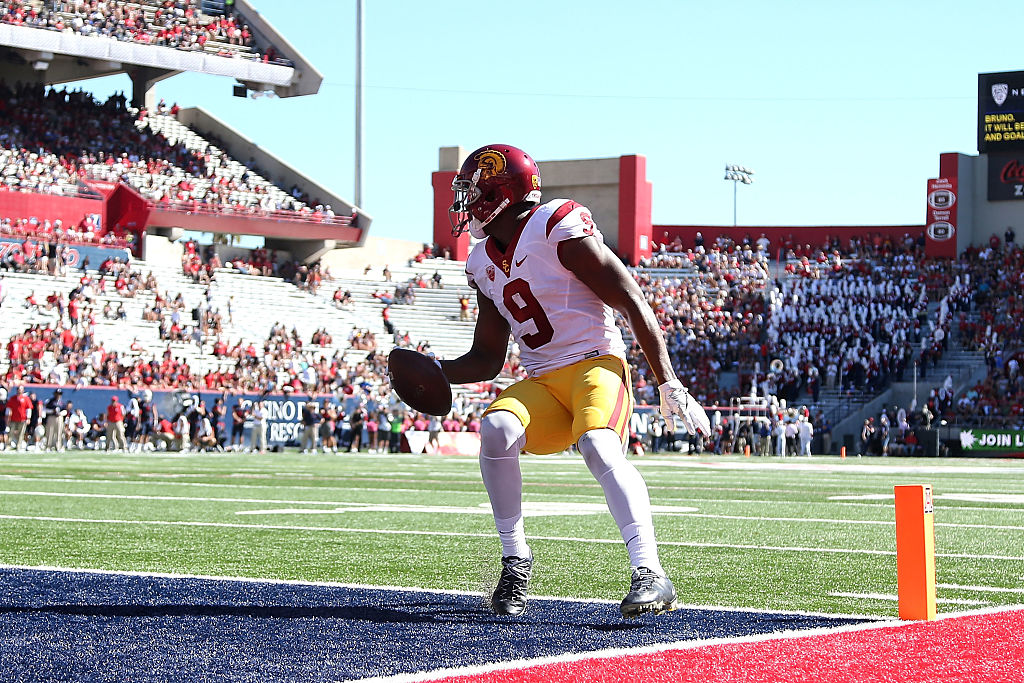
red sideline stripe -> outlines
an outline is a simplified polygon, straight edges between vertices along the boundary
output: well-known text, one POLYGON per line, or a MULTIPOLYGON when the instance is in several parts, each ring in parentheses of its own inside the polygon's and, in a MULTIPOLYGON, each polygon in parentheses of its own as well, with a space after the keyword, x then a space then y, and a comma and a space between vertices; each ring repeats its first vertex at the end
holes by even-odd
POLYGON ((561 683, 599 680, 607 683, 666 681, 679 682, 740 681, 744 683, 790 683, 818 681, 833 683, 920 683, 928 681, 951 681, 977 683, 1007 683, 1024 679, 1024 647, 1019 636, 1024 629, 1024 610, 949 618, 931 622, 917 622, 874 629, 745 643, 725 644, 645 654, 583 660, 439 679, 447 683, 561 683))

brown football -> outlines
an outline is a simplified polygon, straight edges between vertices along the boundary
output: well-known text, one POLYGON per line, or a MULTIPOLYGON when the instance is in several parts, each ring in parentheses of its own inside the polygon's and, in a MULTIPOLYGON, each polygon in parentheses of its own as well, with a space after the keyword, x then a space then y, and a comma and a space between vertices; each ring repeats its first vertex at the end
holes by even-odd
POLYGON ((392 387, 402 401, 417 411, 436 416, 444 416, 450 412, 452 404, 452 394, 450 385, 444 374, 432 358, 410 349, 402 348, 393 348, 388 357, 388 372, 392 387))

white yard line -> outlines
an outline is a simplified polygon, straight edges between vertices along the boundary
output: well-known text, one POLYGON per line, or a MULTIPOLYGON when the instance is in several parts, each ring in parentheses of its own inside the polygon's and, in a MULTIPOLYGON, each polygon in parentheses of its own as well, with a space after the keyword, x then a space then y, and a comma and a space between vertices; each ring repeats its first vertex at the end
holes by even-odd
MULTIPOLYGON (((328 486, 261 484, 223 483, 167 481, 116 479, 71 479, 52 477, 25 477, 18 475, 0 475, 0 480, 8 480, 32 482, 40 481, 82 485, 102 484, 132 485, 149 487, 156 486, 173 486, 207 488, 271 489, 276 490, 281 489, 311 491, 332 491, 338 489, 350 491, 415 492, 427 494, 447 493, 481 495, 485 494, 481 484, 479 489, 471 491, 467 490, 411 488, 373 487, 357 487, 344 485, 328 486)), ((577 496, 573 494, 556 494, 562 496, 593 498, 599 496, 577 496)))
POLYGON ((264 504, 293 504, 352 506, 363 506, 374 505, 371 503, 307 500, 266 499, 256 498, 227 498, 184 496, 167 496, 145 495, 87 493, 59 492, 4 490, 0 490, 0 496, 29 496, 83 498, 139 500, 166 501, 243 503, 264 504))
MULTIPOLYGON (((20 475, 0 475, 0 479, 19 481, 45 481, 83 485, 96 484, 187 486, 221 488, 278 489, 321 491, 336 489, 348 491, 411 492, 448 493, 480 495, 482 491, 423 489, 383 487, 355 487, 345 484, 364 477, 316 477, 322 481, 338 481, 338 486, 316 486, 297 484, 252 484, 238 483, 238 479, 266 478, 272 475, 260 473, 236 473, 234 482, 226 483, 170 481, 166 479, 205 476, 201 474, 139 473, 147 479, 79 479, 64 477, 36 477, 20 475)), ((832 495, 828 499, 839 505, 880 508, 891 508, 892 494, 878 494, 832 495), (854 502, 858 499, 885 500, 881 503, 854 502)), ((764 489, 735 487, 663 486, 651 485, 651 490, 724 490, 774 493, 793 493, 784 489, 764 489)), ((968 496, 987 502, 996 502, 992 497, 1011 496, 1006 502, 1012 506, 1020 497, 1015 494, 980 492, 974 493, 953 493, 936 495, 937 499, 962 499, 968 496)), ((731 504, 762 505, 778 501, 739 499, 678 498, 673 501, 710 504, 731 504)), ((597 489, 593 494, 556 493, 559 497, 590 499, 603 497, 596 483, 584 482, 573 487, 597 489)), ((976 511, 1018 511, 1016 507, 942 506, 941 510, 976 511)), ((938 526, 948 525, 969 528, 989 528, 1017 530, 1023 528, 1013 525, 963 525, 938 522, 938 526)), ((436 483, 476 485, 480 482, 475 479, 460 481, 445 479, 423 483, 436 483)), ((800 501, 799 505, 823 505, 823 501, 800 501)), ((756 516, 735 518, 738 519, 776 519, 756 516)), ((527 496, 541 495, 542 491, 526 491, 527 496)), ((876 522, 855 520, 850 522, 870 524, 876 522)), ((784 518, 776 518, 782 521, 789 521, 784 518)))
MULTIPOLYGON (((164 481, 129 479, 74 479, 58 477, 28 477, 21 475, 0 475, 0 480, 35 482, 41 481, 80 485, 101 484, 148 486, 154 485, 167 486, 180 486, 204 488, 225 488, 318 491, 328 491, 339 489, 346 491, 401 492, 411 492, 431 494, 448 493, 467 495, 482 495, 484 491, 479 481, 461 482, 480 486, 476 490, 352 486, 342 483, 336 485, 318 486, 295 484, 264 484, 164 481)), ((767 504, 782 504, 819 506, 828 504, 891 509, 892 505, 853 502, 809 501, 739 499, 673 498, 673 502, 681 502, 711 504, 745 504, 763 506, 767 504)), ((533 490, 524 491, 524 496, 536 496, 543 495, 566 498, 603 499, 603 494, 598 483, 579 485, 594 489, 594 494, 579 494, 549 491, 539 487, 533 490)), ((988 511, 1003 511, 1018 512, 1020 508, 969 506, 959 507, 941 506, 945 510, 988 511)), ((670 487, 649 487, 658 490, 675 490, 670 487)), ((525 482, 528 488, 531 482, 525 482)))
POLYGON ((805 471, 848 474, 852 473, 885 475, 900 474, 1024 474, 1024 464, 1000 466, 978 465, 897 465, 832 462, 815 459, 785 460, 759 462, 755 461, 712 461, 664 460, 656 461, 652 459, 643 461, 648 464, 655 464, 684 469, 709 469, 717 471, 742 470, 765 471, 805 471))
MULTIPOLYGON (((897 595, 874 593, 834 592, 830 592, 828 596, 858 599, 866 599, 888 601, 896 602, 899 599, 897 595)), ((989 601, 946 598, 936 598, 936 604, 947 604, 969 606, 976 606, 989 605, 989 601)))
POLYGON ((982 586, 953 584, 939 583, 936 587, 946 589, 979 592, 1014 593, 1019 593, 1024 594, 1024 587, 1004 587, 982 586))
MULTIPOLYGON (((2 514, 0 519, 32 521, 94 524, 226 528, 260 530, 300 531, 392 535, 493 538, 492 533, 413 530, 373 529, 350 527, 326 527, 295 525, 278 525, 166 520, 129 520, 17 515, 2 514)), ((884 550, 793 546, 773 546, 754 544, 730 544, 660 540, 659 545, 665 546, 787 552, 833 553, 862 555, 895 556, 895 551, 884 550)), ((589 544, 616 545, 621 544, 621 539, 603 539, 530 535, 531 539, 538 540, 589 544)), ((936 553, 936 557, 1001 561, 1024 561, 1024 557, 982 554, 936 553)))
MULTIPOLYGON (((895 526, 895 520, 856 520, 836 518, 804 518, 728 515, 724 515, 709 513, 695 513, 661 513, 661 516, 694 517, 716 519, 727 519, 748 521, 800 522, 834 524, 869 525, 895 526)), ((1003 530, 1024 531, 1024 526, 1008 525, 996 525, 936 522, 935 527, 991 529, 1003 530)))
MULTIPOLYGON (((24 496, 167 501, 264 504, 334 506, 345 509, 336 511, 309 510, 308 513, 335 512, 367 512, 380 511, 437 512, 437 505, 403 505, 398 508, 392 503, 349 501, 297 500, 289 499, 143 495, 60 492, 12 490, 0 490, 0 496, 24 496)), ((744 521, 794 523, 863 525, 894 526, 896 522, 889 520, 862 520, 831 518, 784 517, 729 515, 688 511, 671 511, 670 506, 655 506, 654 512, 657 516, 690 517, 744 521)), ((986 529, 1024 531, 1024 526, 953 523, 938 522, 936 527, 986 529)), ((301 509, 288 508, 279 510, 271 509, 243 512, 247 514, 295 514, 305 512, 301 509)), ((448 512, 459 512, 458 506, 445 506, 448 512)), ((479 514, 478 509, 465 509, 466 514, 479 514)), ((395 489, 376 489, 386 491, 395 489)))

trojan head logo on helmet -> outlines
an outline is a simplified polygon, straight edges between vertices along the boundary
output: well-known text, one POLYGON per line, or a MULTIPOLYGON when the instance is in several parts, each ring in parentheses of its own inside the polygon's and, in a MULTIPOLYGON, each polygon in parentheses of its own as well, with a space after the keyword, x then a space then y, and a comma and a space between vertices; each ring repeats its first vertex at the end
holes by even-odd
POLYGON ((449 211, 453 235, 457 236, 468 230, 475 239, 483 239, 486 235, 483 228, 509 206, 522 202, 538 203, 541 197, 539 170, 535 161, 522 150, 508 145, 489 145, 472 152, 463 164, 452 185, 454 199, 449 211))

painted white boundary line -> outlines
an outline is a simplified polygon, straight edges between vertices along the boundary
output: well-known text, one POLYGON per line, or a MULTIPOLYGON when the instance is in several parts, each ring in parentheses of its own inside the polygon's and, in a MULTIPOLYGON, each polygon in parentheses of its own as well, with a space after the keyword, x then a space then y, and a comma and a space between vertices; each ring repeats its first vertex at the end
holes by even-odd
POLYGON ((4 490, 0 490, 0 496, 25 496, 109 499, 166 501, 201 502, 249 503, 268 504, 297 504, 351 506, 371 506, 375 504, 367 503, 330 501, 274 499, 248 498, 229 498, 186 496, 169 496, 89 493, 59 492, 4 490))
MULTIPOLYGON (((0 569, 106 575, 151 578, 186 579, 248 583, 263 583, 275 585, 285 585, 344 588, 359 590, 374 590, 400 592, 418 592, 442 595, 483 596, 482 592, 447 589, 431 589, 419 587, 362 584, 326 581, 195 574, 65 567, 46 565, 21 565, 0 563, 0 569)), ((792 616, 801 616, 843 619, 860 619, 876 621, 894 621, 891 617, 863 614, 830 613, 798 610, 782 610, 697 604, 681 604, 678 609, 709 610, 792 616)), ((619 600, 530 595, 530 599, 540 601, 556 601, 593 604, 619 605, 619 600)))
MULTIPOLYGON (((372 512, 378 508, 394 511, 392 504, 346 501, 298 500, 289 499, 141 495, 9 490, 0 490, 0 496, 25 496, 170 501, 230 503, 333 506, 355 508, 362 512, 372 512)), ((655 516, 677 516, 744 521, 771 522, 895 526, 895 521, 875 520, 863 520, 828 518, 747 516, 689 512, 664 512, 654 509, 655 516)), ((936 523, 937 527, 990 529, 1024 531, 1024 526, 947 523, 936 523)), ((417 505, 401 506, 409 512, 416 512, 417 505)), ((295 509, 281 509, 280 514, 296 514, 295 509)), ((421 506, 429 512, 437 506, 421 506)), ((275 510, 260 510, 264 514, 272 514, 275 510)), ((310 513, 319 512, 311 509, 310 513)))
MULTIPOLYGON (((858 599, 865 599, 897 602, 899 599, 897 595, 890 594, 874 593, 838 592, 831 592, 827 595, 834 597, 840 597, 858 599)), ((936 598, 936 603, 960 605, 970 606, 971 605, 989 605, 990 601, 965 599, 945 598, 936 598)))
MULTIPOLYGON (((661 644, 633 649, 617 648, 588 652, 519 660, 467 667, 457 667, 419 673, 359 679, 349 683, 414 683, 458 676, 468 676, 554 664, 627 656, 654 654, 662 652, 695 649, 719 645, 757 643, 778 640, 789 640, 852 632, 904 627, 918 622, 887 621, 878 623, 860 624, 796 631, 785 631, 761 635, 730 638, 719 638, 661 644)), ((938 620, 980 614, 994 614, 1018 610, 1024 607, 999 607, 939 616, 938 620)))
MULTIPOLYGON (((127 520, 15 515, 0 514, 0 519, 53 522, 108 524, 226 528, 264 530, 304 531, 365 534, 493 538, 493 533, 380 529, 371 529, 351 527, 326 527, 295 525, 276 525, 164 520, 127 520)), ((895 556, 897 552, 887 550, 786 546, 771 546, 752 544, 732 544, 660 540, 659 545, 664 546, 790 552, 835 553, 886 556, 895 556)), ((573 537, 541 536, 530 535, 531 539, 537 540, 591 544, 621 544, 621 539, 600 539, 573 537)), ((936 553, 936 557, 1006 561, 1024 561, 1024 557, 1014 556, 965 554, 955 553, 936 553)))
MULTIPOLYGON (((444 493, 486 495, 482 487, 478 490, 433 489, 419 488, 375 487, 331 486, 260 484, 168 481, 151 479, 143 480, 77 479, 69 479, 54 477, 26 477, 18 475, 0 475, 0 480, 10 480, 32 482, 37 481, 70 484, 114 484, 144 486, 170 486, 212 488, 263 489, 277 490, 281 489, 311 491, 331 491, 337 489, 343 489, 347 491, 375 491, 405 493, 409 492, 429 494, 444 493)), ((587 495, 557 493, 560 497, 568 497, 600 498, 601 494, 587 495)))
MULTIPOLYGON (((224 488, 317 491, 321 492, 337 490, 352 491, 432 494, 439 493, 481 496, 486 494, 481 487, 475 490, 347 486, 342 483, 328 486, 260 484, 169 481, 164 479, 127 480, 95 479, 72 479, 56 477, 30 477, 0 474, 0 480, 29 481, 40 481, 70 484, 89 485, 93 484, 150 485, 208 488, 224 488)), ((570 493, 548 489, 527 491, 523 494, 528 497, 549 495, 564 498, 581 498, 587 500, 605 500, 598 484, 580 484, 572 488, 594 488, 594 494, 570 493)), ((717 504, 721 503, 763 506, 767 503, 792 504, 792 501, 778 500, 683 498, 673 498, 674 502, 717 504)), ((801 501, 795 504, 811 506, 834 505, 893 509, 891 504, 838 501, 801 501)), ((1021 512, 1021 507, 950 506, 942 505, 941 510, 1005 512, 1021 512)), ((678 489, 688 489, 694 487, 667 487, 649 486, 652 490, 657 489, 673 490, 678 489)), ((467 482, 462 484, 479 484, 479 481, 467 482)), ((996 528, 1015 529, 1009 526, 996 528)), ((373 480, 386 480, 378 477, 373 480)), ((442 481, 449 484, 456 482, 442 481)))
POLYGON ((940 588, 955 590, 983 592, 1018 593, 1024 594, 1024 587, 1003 587, 981 586, 953 584, 940 583, 935 585, 940 588))
MULTIPOLYGON (((298 484, 249 484, 238 481, 224 482, 193 482, 172 480, 171 475, 161 475, 143 479, 78 479, 63 477, 42 477, 6 474, 0 474, 0 480, 88 485, 97 484, 180 486, 222 488, 328 491, 339 489, 347 491, 409 492, 420 493, 448 493, 470 495, 483 495, 483 489, 441 489, 351 486, 346 483, 353 480, 366 481, 390 481, 385 477, 371 477, 319 478, 319 480, 337 480, 337 484, 318 486, 298 484)), ((524 495, 539 495, 543 492, 565 498, 604 499, 598 483, 581 483, 572 485, 560 484, 550 488, 541 487, 537 490, 526 491, 524 495), (593 489, 594 494, 570 493, 553 490, 562 488, 593 489)), ((687 502, 745 504, 762 506, 766 503, 780 503, 793 504, 790 500, 677 498, 676 501, 687 502)), ((799 501, 794 504, 812 506, 833 505, 879 508, 892 508, 891 503, 873 503, 850 501, 829 500, 816 501, 799 501)), ((1020 507, 953 506, 943 505, 942 510, 1016 512, 1022 511, 1020 507)), ((669 490, 678 491, 696 489, 711 490, 695 486, 661 486, 650 484, 650 490, 669 490)), ((425 483, 480 485, 479 480, 454 481, 450 480, 421 480, 425 483)), ((536 482, 526 481, 527 485, 537 486, 536 482)), ((186 476, 207 476, 190 474, 186 476)))

